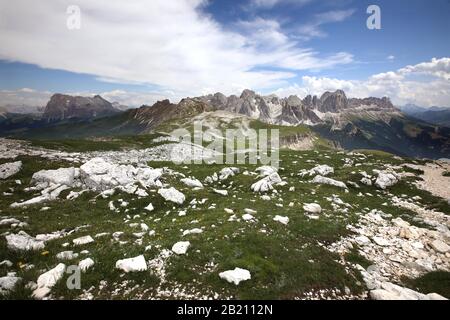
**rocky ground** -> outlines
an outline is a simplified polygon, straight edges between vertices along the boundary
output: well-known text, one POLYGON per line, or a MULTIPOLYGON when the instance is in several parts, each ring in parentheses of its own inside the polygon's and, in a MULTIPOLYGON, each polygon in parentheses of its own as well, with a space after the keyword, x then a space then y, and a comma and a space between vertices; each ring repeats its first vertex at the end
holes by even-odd
POLYGON ((0 296, 6 299, 249 299, 442 299, 450 297, 450 207, 445 163, 405 159, 378 152, 337 152, 333 150, 299 151, 287 150, 280 153, 280 168, 257 165, 182 164, 177 166, 170 161, 175 154, 182 159, 188 155, 198 156, 204 150, 198 145, 192 155, 189 147, 160 139, 157 145, 149 148, 105 151, 72 152, 39 148, 25 142, 1 139, 0 147, 0 296), (80 289, 68 289, 67 284, 73 264, 82 269, 80 289))

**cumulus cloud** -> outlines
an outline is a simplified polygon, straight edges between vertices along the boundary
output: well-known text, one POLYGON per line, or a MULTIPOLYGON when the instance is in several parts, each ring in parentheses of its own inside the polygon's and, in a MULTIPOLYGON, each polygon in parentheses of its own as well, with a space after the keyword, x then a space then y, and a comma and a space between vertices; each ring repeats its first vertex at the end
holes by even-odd
POLYGON ((81 30, 69 30, 66 26, 68 15, 65 10, 73 2, 66 0, 46 0, 38 1, 17 0, 0 2, 0 37, 2 41, 0 48, 0 59, 36 64, 41 67, 94 75, 105 81, 150 84, 159 87, 161 92, 168 90, 176 91, 180 96, 197 95, 209 90, 235 93, 244 88, 266 89, 286 85, 298 70, 321 69, 352 62, 352 55, 348 53, 337 53, 324 56, 309 48, 301 48, 281 30, 280 26, 272 21, 262 20, 252 22, 260 27, 260 32, 242 32, 226 30, 210 16, 203 13, 204 0, 151 0, 120 1, 100 0, 96 1, 80 0, 76 2, 81 10, 81 30), (276 49, 261 49, 268 39, 280 44, 276 49), (278 70, 273 67, 287 69, 278 70))
MULTIPOLYGON (((448 64, 449 58, 441 58, 395 70, 373 75, 364 80, 347 80, 327 77, 305 76, 295 83, 277 88, 279 89, 260 91, 266 94, 274 93, 281 97, 286 97, 290 95, 296 95, 303 97, 309 94, 314 95, 320 95, 327 91, 344 90, 349 97, 363 98, 372 96, 377 97, 390 97, 394 104, 401 105, 412 103, 422 106, 440 106, 449 107, 450 85, 448 78, 448 64), (426 78, 417 76, 425 74, 426 78)), ((145 104, 150 105, 159 100, 166 99, 176 102, 190 95, 172 91, 135 92, 120 90, 101 92, 65 92, 71 95, 93 96, 99 94, 111 102, 117 102, 134 108, 145 104)), ((3 105, 11 104, 16 105, 45 106, 52 93, 47 91, 43 92, 24 88, 17 90, 0 90, 0 100, 3 105)), ((212 88, 205 88, 200 95, 217 92, 212 88)), ((236 84, 237 92, 253 87, 240 86, 236 84)))
POLYGON ((436 106, 450 107, 449 96, 450 98, 449 66, 450 58, 433 58, 431 61, 405 67, 398 70, 373 75, 365 80, 343 80, 332 78, 303 76, 300 83, 278 89, 274 92, 282 96, 287 96, 293 94, 304 96, 308 94, 319 95, 326 91, 334 91, 340 89, 344 90, 350 97, 357 97, 362 98, 371 96, 378 97, 386 96, 391 98, 394 104, 401 105, 412 103, 425 107, 436 106), (425 74, 426 78, 418 77, 425 74))

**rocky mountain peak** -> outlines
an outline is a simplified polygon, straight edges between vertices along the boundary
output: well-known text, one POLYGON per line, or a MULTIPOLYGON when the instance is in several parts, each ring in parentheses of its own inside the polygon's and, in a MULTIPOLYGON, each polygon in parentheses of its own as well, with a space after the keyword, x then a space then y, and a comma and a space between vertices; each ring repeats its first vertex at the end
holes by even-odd
POLYGON ((346 96, 344 91, 340 90, 338 90, 334 92, 326 92, 320 97, 321 106, 319 106, 319 111, 324 112, 329 112, 336 113, 348 107, 348 100, 346 96))
POLYGON ((91 97, 72 96, 63 94, 59 94, 57 93, 52 96, 45 108, 43 117, 49 121, 62 120, 74 118, 81 119, 88 119, 110 115, 116 113, 117 111, 112 104, 98 95, 91 97))
POLYGON ((256 93, 254 91, 247 89, 245 89, 242 93, 240 97, 240 98, 246 100, 244 99, 254 98, 256 97, 256 93))
POLYGON ((302 101, 299 97, 295 95, 292 95, 288 97, 286 101, 286 104, 291 107, 298 107, 303 105, 302 101))

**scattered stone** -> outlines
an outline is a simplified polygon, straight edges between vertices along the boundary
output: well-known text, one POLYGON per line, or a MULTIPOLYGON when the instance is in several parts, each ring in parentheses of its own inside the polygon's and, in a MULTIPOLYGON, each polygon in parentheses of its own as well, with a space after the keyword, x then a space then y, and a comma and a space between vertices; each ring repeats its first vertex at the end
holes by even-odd
POLYGON ((45 245, 44 241, 40 241, 30 236, 23 231, 21 231, 17 234, 11 234, 6 236, 7 246, 10 249, 16 251, 35 251, 43 249, 45 245))
POLYGON ((264 193, 274 189, 274 187, 272 186, 282 183, 281 177, 278 175, 279 174, 275 172, 271 174, 260 180, 252 185, 251 188, 254 192, 264 193))
POLYGON ((213 189, 214 192, 220 195, 224 196, 228 196, 228 192, 227 190, 223 190, 213 189))
POLYGON ((243 220, 246 221, 250 221, 254 220, 254 216, 250 214, 244 214, 242 217, 243 220))
POLYGON ((170 201, 181 205, 182 204, 184 203, 185 199, 185 195, 174 188, 172 187, 168 189, 164 189, 162 188, 158 190, 158 194, 160 194, 166 201, 170 201))
POLYGON ((327 165, 320 165, 308 170, 304 169, 298 174, 302 177, 309 176, 311 177, 316 175, 325 176, 329 175, 334 173, 334 168, 331 167, 327 165))
POLYGON ((437 240, 435 240, 431 242, 431 247, 438 252, 442 253, 446 253, 450 251, 450 246, 449 246, 445 243, 443 241, 437 240))
POLYGON ((154 208, 151 202, 147 207, 146 207, 143 209, 150 212, 154 210, 154 208))
POLYGON ((5 277, 0 277, 0 295, 3 295, 8 293, 14 290, 17 284, 22 281, 22 278, 14 276, 3 276, 5 277))
POLYGON ((91 267, 93 267, 95 263, 94 262, 91 258, 87 258, 85 259, 80 261, 78 265, 81 271, 84 272, 88 271, 91 267))
POLYGON ((190 246, 190 242, 188 241, 180 241, 182 242, 178 242, 173 245, 172 250, 175 253, 179 255, 184 255, 187 251, 190 246))
POLYGON ((186 236, 192 234, 199 234, 203 233, 203 230, 199 228, 195 228, 190 230, 186 230, 183 232, 183 236, 186 236))
POLYGON ((335 186, 340 188, 347 189, 347 187, 345 183, 329 178, 324 177, 320 175, 317 175, 312 181, 312 183, 321 184, 325 184, 335 186))
POLYGON ((179 180, 186 185, 186 186, 194 188, 203 188, 203 184, 198 180, 194 178, 186 178, 179 180))
POLYGON ((380 246, 391 246, 392 244, 387 240, 381 237, 376 236, 372 238, 375 243, 380 246))
POLYGON ((2 164, 0 166, 0 180, 3 180, 8 178, 16 174, 20 171, 22 167, 22 162, 20 161, 15 162, 2 164))
POLYGON ((60 263, 54 268, 39 276, 37 282, 37 288, 33 292, 33 297, 37 299, 42 299, 50 293, 52 287, 56 285, 56 284, 63 276, 66 269, 66 264, 60 263))
POLYGON ((94 242, 94 239, 90 236, 84 236, 73 240, 73 244, 76 245, 83 245, 88 244, 94 242))
POLYGON ((116 263, 116 268, 121 270, 127 273, 131 272, 135 272, 146 271, 147 269, 147 265, 145 259, 143 255, 141 255, 137 257, 120 260, 119 259, 116 263))
POLYGON ((251 275, 249 271, 245 269, 237 268, 233 269, 235 270, 230 270, 219 273, 220 278, 225 280, 230 283, 234 283, 235 285, 239 285, 239 283, 243 281, 249 280, 251 279, 251 275))
POLYGON ((77 258, 78 257, 78 253, 74 253, 73 251, 63 251, 65 252, 61 252, 56 255, 56 258, 60 260, 72 260, 77 258))
POLYGON ((283 224, 286 225, 289 223, 289 218, 287 217, 277 215, 272 219, 275 221, 283 224))
POLYGON ((375 174, 378 174, 377 181, 376 179, 375 185, 379 188, 384 190, 385 189, 394 185, 400 181, 400 176, 394 172, 390 172, 375 170, 373 170, 375 174))
POLYGON ((322 211, 322 209, 320 205, 315 203, 305 203, 303 206, 303 208, 306 212, 314 214, 320 214, 322 211))

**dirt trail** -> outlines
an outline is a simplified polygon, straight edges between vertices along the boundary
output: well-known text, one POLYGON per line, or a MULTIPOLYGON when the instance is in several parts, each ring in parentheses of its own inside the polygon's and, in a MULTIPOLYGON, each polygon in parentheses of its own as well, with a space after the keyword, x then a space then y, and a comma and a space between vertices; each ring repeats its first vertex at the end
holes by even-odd
POLYGON ((429 163, 423 166, 417 166, 417 168, 424 171, 424 174, 420 176, 423 180, 416 183, 417 187, 428 191, 432 193, 433 195, 441 197, 445 199, 450 200, 450 177, 443 176, 444 171, 450 172, 450 162, 445 162, 438 161, 434 163, 429 163))

